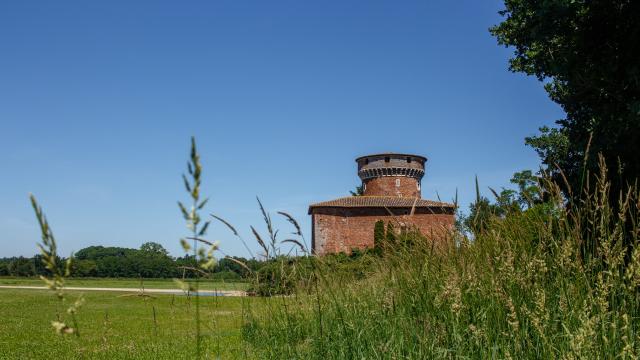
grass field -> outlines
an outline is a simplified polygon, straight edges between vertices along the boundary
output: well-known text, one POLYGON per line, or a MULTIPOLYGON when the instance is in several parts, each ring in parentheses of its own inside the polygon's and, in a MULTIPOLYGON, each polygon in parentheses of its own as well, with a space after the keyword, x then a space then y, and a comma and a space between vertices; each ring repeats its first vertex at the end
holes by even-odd
MULTIPOLYGON (((115 359, 188 359, 195 358, 195 329, 193 300, 184 296, 160 295, 149 298, 134 296, 122 296, 116 293, 84 292, 86 303, 77 314, 80 337, 56 335, 50 324, 56 317, 56 311, 61 308, 55 296, 48 290, 26 290, 0 289, 0 359, 80 359, 84 358, 115 359)), ((246 358, 250 356, 243 347, 240 332, 243 308, 258 299, 242 297, 200 297, 200 303, 204 358, 246 358)), ((68 297, 73 301, 80 292, 68 292, 68 297)), ((90 285, 106 286, 104 282, 93 280, 90 285)), ((113 286, 120 286, 127 281, 112 281, 113 286)))
MULTIPOLYGON (((489 215, 474 231, 472 240, 463 233, 453 231, 437 245, 413 231, 402 231, 379 245, 378 251, 361 254, 356 263, 340 266, 347 256, 297 259, 282 258, 256 278, 276 291, 291 286, 291 296, 257 297, 189 297, 178 295, 143 297, 135 293, 85 292, 86 304, 78 313, 78 324, 64 320, 81 334, 56 335, 51 326, 57 312, 67 309, 80 292, 69 291, 65 298, 70 303, 61 305, 51 290, 0 289, 0 359, 196 359, 196 332, 200 323, 201 358, 219 359, 555 359, 640 359, 640 192, 629 192, 619 209, 609 206, 607 185, 602 179, 594 196, 586 199, 581 207, 566 209, 558 191, 551 201, 508 213, 503 217, 489 215), (196 322, 196 308, 200 308, 200 322, 196 322)), ((69 286, 140 288, 139 280, 82 279, 67 281, 69 286)), ((35 279, 0 279, 6 285, 42 285, 35 279)), ((146 280, 146 288, 174 287, 170 280, 146 280)), ((202 286, 216 289, 225 286, 247 286, 210 282, 202 286)))
MULTIPOLYGON (((66 286, 73 287, 92 287, 115 288, 125 288, 140 289, 142 280, 138 279, 97 278, 78 278, 76 279, 69 279, 65 280, 66 286)), ((239 282, 231 282, 211 281, 201 280, 200 287, 203 290, 246 290, 250 284, 239 282)), ((33 286, 44 286, 43 281, 38 278, 28 278, 0 277, 0 285, 33 286)), ((145 288, 170 289, 177 289, 178 287, 172 279, 143 279, 142 282, 145 288)))

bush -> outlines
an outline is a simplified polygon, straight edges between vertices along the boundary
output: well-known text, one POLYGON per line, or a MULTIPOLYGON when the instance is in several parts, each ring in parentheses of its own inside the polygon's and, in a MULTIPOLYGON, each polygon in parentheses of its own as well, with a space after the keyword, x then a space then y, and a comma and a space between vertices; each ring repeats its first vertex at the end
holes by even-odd
POLYGON ((374 250, 365 250, 355 249, 349 254, 343 253, 331 254, 321 257, 308 256, 304 257, 281 257, 264 262, 257 272, 249 291, 261 296, 290 295, 298 291, 307 292, 316 282, 318 276, 322 276, 325 272, 329 272, 334 276, 339 277, 341 282, 363 280, 373 272, 374 264, 379 257, 374 250))
POLYGON ((313 269, 316 258, 310 257, 300 257, 296 258, 288 257, 280 257, 275 259, 268 261, 257 271, 256 277, 249 291, 261 296, 286 295, 292 294, 297 288, 305 285, 313 274, 313 269))

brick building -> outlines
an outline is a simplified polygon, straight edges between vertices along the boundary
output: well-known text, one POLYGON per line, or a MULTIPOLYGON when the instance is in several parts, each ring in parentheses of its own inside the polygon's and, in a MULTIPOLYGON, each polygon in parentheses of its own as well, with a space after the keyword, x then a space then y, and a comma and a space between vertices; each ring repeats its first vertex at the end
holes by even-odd
POLYGON ((361 249, 374 247, 374 225, 379 220, 397 222, 402 226, 415 227, 425 236, 435 239, 442 238, 442 233, 453 226, 455 209, 453 204, 421 199, 421 181, 425 173, 426 157, 408 154, 385 153, 364 156, 356 159, 358 166, 358 174, 361 179, 364 192, 364 196, 350 196, 313 204, 309 208, 309 213, 312 217, 312 244, 313 252, 320 255, 329 253, 348 252, 355 248, 361 249))

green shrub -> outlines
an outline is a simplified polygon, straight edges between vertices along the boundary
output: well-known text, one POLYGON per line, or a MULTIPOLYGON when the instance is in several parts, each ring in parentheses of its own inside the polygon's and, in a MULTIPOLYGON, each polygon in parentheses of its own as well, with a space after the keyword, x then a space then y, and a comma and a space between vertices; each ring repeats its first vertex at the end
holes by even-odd
POLYGON ((299 287, 308 285, 309 279, 312 275, 315 262, 315 258, 311 257, 288 257, 282 256, 265 262, 256 273, 256 277, 249 291, 261 296, 286 295, 290 295, 299 287))
POLYGON ((281 257, 264 262, 257 272, 256 277, 249 291, 261 296, 290 295, 298 291, 307 292, 314 283, 318 275, 326 272, 330 272, 343 281, 352 281, 364 279, 372 273, 377 257, 373 251, 354 249, 350 254, 342 253, 328 255, 320 258, 311 256, 303 257, 281 257))

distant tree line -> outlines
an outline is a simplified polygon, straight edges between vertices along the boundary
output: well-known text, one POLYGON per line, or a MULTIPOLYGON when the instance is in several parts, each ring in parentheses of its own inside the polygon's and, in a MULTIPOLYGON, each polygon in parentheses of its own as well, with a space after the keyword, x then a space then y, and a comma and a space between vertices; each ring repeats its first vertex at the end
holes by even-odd
MULTIPOLYGON (((174 258, 170 256, 168 252, 162 245, 152 242, 147 242, 137 249, 118 247, 90 246, 75 253, 71 270, 71 277, 90 277, 159 278, 189 277, 193 276, 193 271, 185 271, 185 267, 192 267, 196 265, 192 255, 174 258)), ((41 255, 36 255, 32 257, 18 257, 0 258, 0 276, 22 276, 26 277, 46 275, 48 271, 43 264, 41 255)), ((249 271, 237 262, 228 258, 223 258, 218 261, 212 272, 212 278, 226 280, 241 280, 249 277, 249 271)), ((252 270, 257 271, 262 263, 254 259, 247 259, 235 256, 234 259, 243 263, 252 270)), ((66 259, 62 258, 57 264, 63 264, 66 259)))

